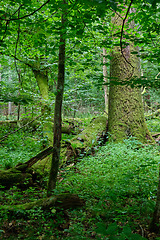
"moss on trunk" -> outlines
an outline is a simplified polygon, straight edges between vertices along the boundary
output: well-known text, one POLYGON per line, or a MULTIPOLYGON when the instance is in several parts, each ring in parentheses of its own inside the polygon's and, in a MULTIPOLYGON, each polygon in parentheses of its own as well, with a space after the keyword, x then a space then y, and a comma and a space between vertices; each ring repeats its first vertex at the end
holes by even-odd
POLYGON ((68 193, 64 193, 56 196, 52 196, 47 198, 41 199, 28 203, 16 205, 2 205, 0 208, 2 210, 13 211, 29 210, 35 208, 40 207, 43 209, 48 209, 57 208, 66 209, 80 207, 86 204, 84 200, 79 198, 77 195, 68 193))
POLYGON ((50 121, 51 116, 51 111, 50 107, 48 103, 49 99, 48 90, 48 75, 47 70, 42 71, 41 69, 40 71, 38 65, 36 70, 34 67, 33 71, 39 88, 41 96, 41 112, 43 116, 43 135, 47 137, 51 145, 53 141, 53 129, 51 130, 49 126, 48 121, 50 121))
MULTIPOLYGON (((132 88, 128 85, 118 85, 112 84, 112 81, 121 81, 121 82, 125 81, 129 82, 132 77, 140 77, 140 58, 130 52, 135 51, 139 50, 133 46, 134 45, 130 43, 121 51, 120 47, 115 47, 111 55, 111 65, 110 69, 111 81, 109 95, 108 125, 108 130, 112 140, 120 141, 131 136, 135 137, 142 142, 146 142, 149 138, 152 142, 153 140, 147 128, 145 121, 141 93, 139 88, 132 88), (121 54, 123 50, 123 55, 121 54)), ((122 19, 118 16, 116 16, 113 22, 118 26, 122 24, 122 19)))
POLYGON ((12 168, 8 170, 4 170, 0 171, 0 185, 5 186, 7 188, 9 188, 13 186, 18 184, 18 185, 22 186, 26 184, 28 182, 30 185, 32 182, 32 174, 28 172, 23 172, 19 170, 16 169, 16 168, 12 168))
POLYGON ((82 154, 86 155, 88 154, 92 154, 90 153, 95 151, 93 150, 96 145, 98 145, 98 141, 100 141, 100 138, 106 134, 107 126, 107 118, 104 116, 99 116, 91 121, 91 122, 81 133, 77 135, 68 142, 68 145, 66 155, 66 159, 68 160, 72 157, 76 158, 82 154))
MULTIPOLYGON (((60 164, 61 166, 67 162, 65 161, 72 161, 76 158, 80 156, 80 154, 87 155, 85 154, 90 154, 94 151, 94 147, 97 146, 99 141, 100 141, 101 137, 105 136, 107 129, 107 117, 103 116, 99 116, 91 121, 91 123, 80 133, 70 140, 65 142, 66 143, 62 143, 61 147, 60 160, 60 164)), ((48 172, 50 165, 51 160, 47 158, 37 163, 33 166, 36 170, 41 168, 41 171, 45 171, 48 172)))

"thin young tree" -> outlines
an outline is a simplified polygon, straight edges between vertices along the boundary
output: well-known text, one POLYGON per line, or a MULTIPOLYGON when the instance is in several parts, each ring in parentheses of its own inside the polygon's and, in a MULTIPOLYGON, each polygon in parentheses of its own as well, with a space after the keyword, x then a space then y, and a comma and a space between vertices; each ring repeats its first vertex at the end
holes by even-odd
MULTIPOLYGON (((61 22, 61 33, 60 37, 59 54, 58 73, 57 90, 55 102, 54 117, 54 127, 53 136, 54 134, 53 143, 53 150, 51 166, 48 184, 47 195, 48 196, 52 195, 52 190, 55 189, 57 180, 57 176, 59 167, 60 154, 61 142, 61 137, 62 113, 62 105, 64 88, 65 74, 65 36, 64 32, 65 26, 65 18, 63 14, 62 13, 61 22)), ((65 0, 63 2, 65 5, 65 0)))

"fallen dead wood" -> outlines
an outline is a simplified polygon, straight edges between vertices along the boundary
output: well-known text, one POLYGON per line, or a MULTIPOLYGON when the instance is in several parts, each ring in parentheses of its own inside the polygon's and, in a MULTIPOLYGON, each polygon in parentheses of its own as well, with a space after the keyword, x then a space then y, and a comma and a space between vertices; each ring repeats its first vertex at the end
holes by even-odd
POLYGON ((8 188, 16 184, 22 185, 25 184, 26 180, 27 180, 29 184, 32 184, 37 177, 37 175, 36 171, 31 168, 36 162, 45 158, 52 153, 53 149, 54 148, 50 146, 50 147, 42 151, 38 154, 26 162, 21 164, 21 163, 16 166, 15 167, 8 170, 1 170, 0 173, 0 185, 4 186, 7 188, 8 188))
POLYGON ((85 201, 82 199, 78 197, 78 195, 68 193, 64 193, 56 196, 52 196, 48 198, 41 199, 28 203, 16 205, 1 205, 0 208, 1 210, 14 211, 29 210, 35 208, 40 207, 45 210, 47 209, 56 208, 65 209, 81 207, 85 205, 85 201))
POLYGON ((152 118, 156 117, 160 115, 160 109, 158 109, 158 110, 150 114, 145 115, 146 120, 148 118, 152 118))
POLYGON ((156 133, 151 136, 154 137, 154 138, 159 136, 160 134, 160 133, 156 133))
MULTIPOLYGON (((107 127, 107 119, 105 116, 101 116, 92 120, 92 121, 81 133, 77 135, 69 141, 62 144, 61 153, 61 159, 62 159, 60 164, 61 166, 68 162, 70 163, 80 156, 95 153, 95 148, 102 140, 105 136, 107 127)), ((38 175, 43 175, 45 171, 47 174, 50 167, 50 158, 46 158, 52 153, 53 149, 50 145, 50 147, 44 150, 23 164, 19 164, 15 167, 7 170, 0 171, 0 184, 8 188, 16 184, 25 184, 27 178, 30 185, 35 181, 38 175)))
MULTIPOLYGON (((42 151, 32 158, 23 164, 26 164, 28 168, 29 167, 30 167, 36 163, 36 162, 45 158, 53 152, 53 147, 51 146, 46 149, 42 151)), ((19 165, 17 165, 16 167, 17 169, 19 165)))
MULTIPOLYGON (((107 117, 103 116, 99 116, 99 117, 93 119, 89 125, 80 133, 70 140, 67 140, 62 142, 61 151, 61 159, 60 166, 64 166, 67 162, 71 163, 72 162, 77 158, 81 156, 81 157, 85 155, 94 153, 96 145, 97 146, 102 141, 103 141, 106 135, 107 127, 107 117)), ((33 167, 35 170, 39 169, 42 171, 48 172, 50 168, 51 164, 51 160, 47 158, 43 160, 36 163, 33 167)))
POLYGON ((32 170, 31 172, 29 168, 27 172, 23 172, 19 170, 16 169, 16 168, 12 168, 8 170, 1 170, 0 173, 0 185, 4 186, 5 188, 9 188, 17 184, 19 184, 19 186, 25 185, 26 181, 27 181, 29 185, 33 183, 33 177, 32 170))
POLYGON ((94 153, 94 148, 102 141, 103 141, 106 135, 107 127, 107 118, 104 116, 100 116, 98 117, 93 119, 89 125, 79 134, 77 135, 69 141, 66 142, 67 146, 67 149, 66 154, 67 160, 70 160, 71 158, 75 158, 74 159, 78 157, 82 154, 83 155, 94 153))
MULTIPOLYGON (((29 126, 30 128, 31 126, 34 130, 42 123, 40 123, 37 121, 35 121, 43 115, 39 115, 30 121, 26 119, 21 120, 17 121, 18 120, 12 121, 7 120, 5 121, 0 121, 0 125, 4 125, 4 126, 8 125, 12 125, 14 129, 15 128, 19 125, 23 125, 17 129, 13 131, 12 131, 0 138, 0 143, 4 141, 11 135, 29 126)), ((67 120, 65 121, 64 119, 64 123, 65 122, 69 123, 69 125, 65 124, 62 125, 62 133, 66 134, 70 134, 75 135, 82 131, 76 126, 76 130, 75 127, 75 123, 67 120)), ((50 122, 47 124, 51 125, 51 133, 53 130, 53 124, 54 123, 50 122)))

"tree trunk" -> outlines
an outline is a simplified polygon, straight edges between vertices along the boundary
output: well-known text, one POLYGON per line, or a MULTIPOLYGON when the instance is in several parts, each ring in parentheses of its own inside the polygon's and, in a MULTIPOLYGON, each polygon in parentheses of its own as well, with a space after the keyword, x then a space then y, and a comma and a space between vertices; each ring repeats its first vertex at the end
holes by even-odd
MULTIPOLYGON (((62 160, 60 164, 62 166, 66 165, 66 163, 74 163, 74 160, 81 156, 81 157, 85 155, 94 154, 95 150, 99 144, 101 144, 105 139, 107 128, 107 118, 104 116, 99 116, 91 121, 91 123, 79 134, 69 141, 67 141, 62 145, 61 150, 61 154, 62 160)), ((29 184, 33 184, 36 180, 38 178, 49 172, 51 163, 51 159, 47 159, 47 155, 48 156, 53 153, 54 149, 50 146, 33 157, 26 162, 18 165, 13 168, 6 170, 0 171, 0 184, 8 188, 14 185, 19 184, 23 186, 26 180, 29 179, 29 184)))
POLYGON ((48 104, 49 97, 48 94, 48 79, 47 70, 40 70, 38 66, 38 61, 37 64, 36 68, 32 69, 34 73, 38 86, 40 91, 41 97, 41 112, 43 116, 43 134, 45 137, 46 135, 48 139, 50 144, 51 145, 53 141, 53 131, 51 131, 49 126, 48 121, 50 121, 49 117, 51 113, 51 110, 48 104))
POLYGON ((149 229, 151 232, 160 233, 160 167, 159 169, 159 181, 157 193, 157 196, 155 209, 153 214, 152 223, 151 221, 149 229))
POLYGON ((1 170, 0 173, 0 185, 1 185, 7 188, 7 189, 13 186, 19 184, 17 185, 22 186, 26 185, 26 183, 27 181, 29 185, 33 183, 32 180, 32 175, 30 171, 28 172, 23 172, 15 168, 12 168, 8 170, 1 170))
MULTIPOLYGON (((109 94, 108 127, 108 131, 112 140, 120 141, 131 136, 135 137, 142 142, 146 142, 149 139, 153 140, 148 130, 145 122, 143 106, 142 101, 141 92, 139 88, 132 88, 131 86, 123 85, 116 85, 111 82, 114 81, 121 81, 123 84, 123 81, 129 81, 133 77, 140 77, 140 59, 135 54, 131 54, 132 50, 133 51, 139 50, 132 46, 134 45, 130 43, 121 51, 120 47, 114 47, 111 56, 110 74, 111 80, 109 94), (123 50, 123 55, 121 54, 123 50)), ((113 21, 116 26, 122 26, 122 20, 117 14, 113 21)))
POLYGON ((11 211, 19 211, 23 210, 23 211, 32 209, 38 207, 40 207, 45 210, 55 208, 59 208, 64 210, 67 209, 80 207, 85 205, 85 201, 84 200, 79 198, 77 195, 68 193, 64 193, 53 197, 49 197, 44 199, 40 199, 33 202, 23 204, 15 205, 2 205, 0 208, 4 210, 11 211))
MULTIPOLYGON (((51 192, 56 186, 57 176, 58 172, 60 155, 61 141, 61 136, 62 112, 63 90, 64 91, 65 71, 65 38, 64 33, 61 33, 60 37, 59 54, 58 74, 57 88, 57 92, 55 101, 54 120, 54 131, 53 148, 53 152, 51 166, 48 184, 47 195, 47 196, 51 196, 51 192)), ((65 21, 64 17, 62 14, 61 23, 62 30, 66 29, 64 28, 65 21)))
POLYGON ((107 64, 106 57, 106 50, 107 49, 103 48, 103 72, 104 86, 104 95, 105 105, 105 109, 104 109, 107 114, 108 112, 108 85, 106 85, 104 84, 108 82, 107 79, 107 69, 106 62, 107 64))

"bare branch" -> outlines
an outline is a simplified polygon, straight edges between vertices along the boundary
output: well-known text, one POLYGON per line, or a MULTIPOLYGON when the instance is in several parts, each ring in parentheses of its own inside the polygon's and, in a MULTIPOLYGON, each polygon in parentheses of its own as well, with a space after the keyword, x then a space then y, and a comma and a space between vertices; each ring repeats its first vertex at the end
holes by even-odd
POLYGON ((127 18, 129 12, 131 8, 131 4, 132 5, 134 0, 131 0, 131 1, 128 8, 125 16, 123 20, 121 31, 120 42, 121 53, 126 62, 132 67, 132 75, 133 73, 134 67, 132 65, 126 58, 124 54, 123 53, 123 42, 122 44, 123 36, 125 22, 127 18))
MULTIPOLYGON (((0 20, 7 21, 14 21, 23 19, 33 15, 45 6, 46 4, 50 2, 50 0, 47 0, 47 1, 34 11, 31 13, 21 17, 15 18, 6 19, 0 18, 0 20)), ((13 15, 18 11, 20 7, 19 7, 13 15)))

